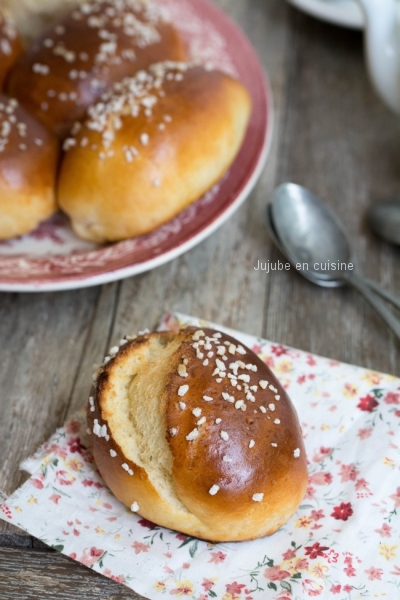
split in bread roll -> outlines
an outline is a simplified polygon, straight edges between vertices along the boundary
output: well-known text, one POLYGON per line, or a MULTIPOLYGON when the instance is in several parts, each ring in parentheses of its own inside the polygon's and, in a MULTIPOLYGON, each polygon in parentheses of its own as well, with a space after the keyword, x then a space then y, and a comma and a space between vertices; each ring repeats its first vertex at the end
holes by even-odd
POLYGON ((131 75, 157 61, 166 59, 182 60, 186 57, 182 41, 173 26, 169 23, 158 5, 140 0, 90 0, 74 9, 72 13, 40 37, 17 62, 10 74, 7 85, 7 92, 17 99, 46 125, 62 137, 68 133, 74 123, 83 117, 88 106, 94 103, 113 83, 131 75))
POLYGON ((23 45, 15 24, 8 11, 2 8, 0 3, 0 90, 3 89, 5 79, 11 67, 23 51, 23 45))
POLYGON ((89 109, 87 118, 77 134, 66 140, 64 147, 67 151, 62 163, 58 191, 59 206, 71 217, 73 227, 78 236, 98 242, 116 241, 148 233, 172 218, 212 187, 233 162, 243 141, 251 110, 251 102, 248 92, 239 81, 221 72, 183 63, 163 62, 119 83, 94 106, 89 109))
POLYGON ((55 199, 55 186, 59 149, 58 141, 56 137, 22 108, 15 99, 10 99, 0 94, 0 241, 27 233, 49 217, 57 210, 55 199))
POLYGON ((231 337, 210 329, 201 330, 191 327, 177 333, 159 332, 122 340, 119 347, 112 348, 97 376, 88 407, 88 422, 94 459, 105 482, 120 501, 150 521, 192 536, 214 541, 237 541, 253 539, 274 533, 295 513, 307 488, 306 456, 296 413, 286 393, 265 363, 250 350, 231 337))

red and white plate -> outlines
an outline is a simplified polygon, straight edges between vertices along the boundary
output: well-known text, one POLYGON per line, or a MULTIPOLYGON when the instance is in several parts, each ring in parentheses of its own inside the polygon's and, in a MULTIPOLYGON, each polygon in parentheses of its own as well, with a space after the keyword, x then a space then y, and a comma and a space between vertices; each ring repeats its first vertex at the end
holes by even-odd
POLYGON ((260 174, 266 160, 272 131, 272 100, 269 85, 258 59, 248 40, 236 25, 222 12, 206 0, 159 0, 167 10, 186 42, 192 59, 213 65, 239 78, 251 93, 253 110, 247 134, 239 155, 229 171, 210 191, 168 223, 147 235, 113 244, 100 246, 82 241, 75 236, 66 217, 60 213, 40 226, 29 235, 0 243, 0 290, 34 292, 72 289, 102 284, 135 275, 159 266, 183 253, 202 241, 226 221, 248 196, 260 174))

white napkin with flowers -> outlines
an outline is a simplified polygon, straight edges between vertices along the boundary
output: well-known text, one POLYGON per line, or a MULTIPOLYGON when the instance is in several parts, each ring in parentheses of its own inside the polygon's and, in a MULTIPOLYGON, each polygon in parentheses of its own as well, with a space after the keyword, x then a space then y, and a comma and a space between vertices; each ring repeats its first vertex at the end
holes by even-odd
POLYGON ((104 484, 93 463, 86 436, 86 426, 83 415, 67 423, 32 457, 23 462, 23 468, 31 474, 30 479, 0 506, 0 517, 35 536, 62 553, 154 600, 167 596, 185 597, 197 600, 304 600, 310 597, 344 600, 385 597, 389 600, 400 596, 400 379, 319 357, 180 314, 165 316, 159 328, 172 330, 189 323, 202 327, 210 326, 230 334, 252 349, 269 365, 288 392, 299 414, 309 462, 309 485, 305 499, 295 516, 273 536, 250 542, 212 544, 159 527, 132 513, 116 500, 104 484))

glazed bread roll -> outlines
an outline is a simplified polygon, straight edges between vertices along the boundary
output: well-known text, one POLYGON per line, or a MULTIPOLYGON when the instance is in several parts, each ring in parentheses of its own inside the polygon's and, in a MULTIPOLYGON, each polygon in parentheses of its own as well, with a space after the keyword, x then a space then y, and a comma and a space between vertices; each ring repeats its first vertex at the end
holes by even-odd
POLYGON ((7 10, 2 9, 0 4, 0 90, 2 90, 6 76, 10 68, 21 54, 23 50, 22 40, 19 35, 14 22, 7 10))
POLYGON ((35 228, 42 221, 48 218, 56 211, 55 192, 55 183, 59 149, 58 142, 54 135, 38 122, 21 107, 15 99, 10 99, 0 94, 0 239, 3 240, 27 233, 35 228))
POLYGON ((165 59, 180 60, 185 59, 185 51, 178 33, 166 19, 162 10, 155 4, 138 0, 91 0, 73 9, 75 10, 39 38, 19 60, 11 71, 7 85, 7 92, 17 99, 46 125, 62 137, 68 133, 74 123, 83 117, 88 106, 94 103, 113 83, 133 74, 155 62, 165 59))
POLYGON ((78 134, 66 140, 65 147, 67 152, 62 164, 58 190, 59 205, 71 218, 73 227, 78 236, 98 242, 116 241, 148 233, 169 220, 202 195, 218 180, 234 160, 243 141, 251 110, 250 96, 240 82, 223 73, 183 63, 163 62, 119 83, 94 106, 89 109, 87 118, 78 134))
POLYGON ((214 541, 237 541, 253 539, 274 533, 294 514, 303 498, 307 484, 306 457, 297 416, 288 396, 267 366, 251 351, 229 336, 210 329, 201 330, 191 327, 177 333, 159 332, 121 340, 120 347, 112 348, 97 376, 88 405, 88 422, 94 459, 104 480, 116 497, 134 512, 159 525, 180 531, 188 535, 214 541))

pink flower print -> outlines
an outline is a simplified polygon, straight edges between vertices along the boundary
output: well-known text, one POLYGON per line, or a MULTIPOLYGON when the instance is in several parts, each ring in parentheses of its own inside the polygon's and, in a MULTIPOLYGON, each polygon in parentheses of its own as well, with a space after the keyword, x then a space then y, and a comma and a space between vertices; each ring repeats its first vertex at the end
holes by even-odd
POLYGON ((335 507, 331 515, 333 517, 337 520, 340 520, 347 521, 349 517, 353 514, 353 510, 351 506, 351 503, 344 503, 342 502, 339 506, 335 507))
POLYGON ((357 436, 362 440, 366 439, 370 437, 372 433, 372 428, 360 428, 357 433, 357 436))
POLYGON ((313 509, 311 512, 311 518, 316 521, 325 517, 325 516, 322 509, 316 510, 313 509))
POLYGON ((125 577, 122 575, 117 576, 112 574, 111 570, 107 568, 103 571, 103 575, 117 582, 122 584, 125 583, 125 577))
POLYGON ((186 541, 188 538, 189 537, 183 534, 177 534, 176 537, 176 539, 178 539, 182 541, 186 541))
POLYGON ((64 470, 58 470, 55 475, 56 481, 61 485, 71 485, 75 482, 76 478, 74 477, 66 471, 64 470))
POLYGON ((338 585, 332 585, 329 591, 333 594, 337 594, 340 593, 341 589, 341 584, 336 584, 338 585))
POLYGON ((299 558, 294 560, 293 565, 293 567, 296 571, 308 569, 309 565, 309 562, 303 557, 304 558, 299 558))
POLYGON ((347 566, 344 569, 344 571, 348 577, 352 577, 356 575, 356 571, 352 563, 352 558, 351 556, 347 556, 344 561, 347 566))
POLYGON ((73 533, 75 536, 79 536, 80 534, 79 530, 78 530, 74 528, 73 531, 73 533))
POLYGON ((316 582, 309 579, 305 579, 302 584, 303 590, 311 597, 319 596, 322 592, 323 588, 322 585, 321 585, 316 582))
POLYGON ((58 504, 61 497, 59 494, 54 493, 49 497, 49 501, 50 500, 56 504, 58 504))
POLYGON ((388 525, 385 523, 383 523, 381 528, 379 529, 373 530, 376 532, 382 537, 391 537, 391 533, 390 533, 392 528, 388 525))
POLYGON ((208 579, 204 578, 203 577, 203 581, 201 585, 207 593, 214 585, 214 582, 208 579))
POLYGON ((394 500, 395 504, 395 508, 396 508, 400 507, 400 487, 398 487, 395 494, 390 495, 389 497, 394 500))
POLYGON ((320 446, 319 450, 314 451, 313 460, 315 462, 321 462, 328 458, 332 452, 333 448, 320 446))
POLYGON ((350 593, 353 589, 353 587, 349 585, 345 585, 343 588, 343 592, 344 591, 348 593, 350 593))
POLYGON ((347 465, 342 464, 341 466, 340 473, 341 481, 342 483, 348 481, 355 481, 359 473, 359 472, 353 464, 347 465))
POLYGON ((370 395, 366 395, 365 397, 360 398, 360 402, 357 406, 360 410, 364 411, 371 412, 379 405, 378 401, 374 397, 370 395))
POLYGON ((313 499, 315 495, 316 490, 315 489, 313 486, 309 485, 307 488, 305 496, 306 499, 313 499))
POLYGON ((356 388, 355 384, 347 383, 344 386, 344 390, 343 394, 347 397, 353 397, 357 395, 358 391, 357 386, 356 388))
POLYGON ((394 571, 389 572, 394 575, 400 576, 400 567, 399 567, 395 565, 394 567, 394 571))
POLYGON ((83 450, 87 449, 81 444, 81 441, 79 437, 73 437, 75 438, 70 438, 67 442, 68 445, 71 453, 76 452, 80 454, 82 454, 82 450, 83 450))
POLYGON ((218 552, 211 552, 211 557, 209 561, 207 562, 218 564, 224 561, 226 557, 226 554, 220 551, 216 551, 218 552))
POLYGON ((83 478, 82 482, 81 482, 84 487, 89 487, 93 486, 94 482, 92 480, 84 479, 83 478))
POLYGON ((165 572, 170 574, 174 573, 174 570, 167 566, 164 566, 163 569, 165 572))
POLYGON ((262 352, 262 346, 258 344, 254 344, 252 347, 252 351, 256 354, 261 354, 262 352))
POLYGON ((150 545, 141 543, 142 542, 135 541, 132 546, 132 547, 135 551, 135 554, 139 554, 141 552, 148 552, 150 545))
POLYGON ((326 555, 325 551, 330 549, 328 548, 330 547, 321 546, 319 542, 315 542, 312 546, 305 546, 305 551, 306 555, 310 557, 310 559, 314 559, 318 557, 319 556, 326 557, 326 555))
POLYGON ((314 474, 309 477, 309 483, 311 483, 317 485, 323 485, 330 484, 332 481, 332 475, 329 473, 324 472, 320 472, 314 474))
POLYGON ((394 414, 395 414, 396 417, 400 417, 400 410, 396 410, 394 414))
POLYGON ((41 474, 32 479, 31 477, 30 482, 31 484, 38 489, 43 489, 44 487, 44 476, 41 474))
POLYGON ((283 570, 278 566, 272 566, 274 567, 269 567, 265 569, 264 573, 264 577, 269 580, 272 581, 280 581, 290 577, 290 572, 283 570))
POLYGON ((194 590, 193 589, 193 584, 189 581, 187 580, 182 582, 180 581, 177 582, 178 587, 170 591, 170 595, 185 596, 192 596, 194 590))
POLYGON ((315 366, 317 363, 315 359, 312 355, 308 355, 307 358, 307 364, 311 366, 315 366))
POLYGON ((370 568, 364 571, 368 576, 368 580, 381 580, 383 574, 383 570, 378 568, 372 567, 370 567, 370 568))
POLYGON ((348 566, 344 568, 344 571, 348 577, 352 577, 356 576, 356 571, 352 565, 348 565, 348 566))
POLYGON ((190 568, 190 563, 185 562, 182 564, 182 568, 184 569, 186 569, 190 568))
POLYGON ((78 559, 77 558, 77 554, 74 552, 70 554, 69 553, 69 557, 74 560, 78 559))
POLYGON ((304 375, 298 377, 297 382, 299 384, 303 384, 306 380, 306 376, 304 375))
POLYGON ((277 346, 272 345, 271 348, 271 352, 276 355, 274 356, 280 357, 281 355, 288 354, 288 349, 281 345, 275 345, 277 346))
POLYGON ((397 405, 400 404, 400 394, 399 394, 392 392, 388 392, 385 397, 384 400, 385 403, 389 404, 393 404, 397 405))
POLYGON ((295 557, 296 553, 296 552, 293 548, 289 548, 282 556, 284 561, 289 560, 295 557))
POLYGON ((358 479, 355 484, 355 488, 357 491, 362 490, 370 491, 369 490, 368 485, 369 485, 367 481, 365 479, 361 478, 362 479, 358 479))
POLYGON ((241 594, 242 590, 246 587, 245 584, 240 584, 235 581, 231 584, 226 584, 226 592, 229 593, 235 598, 235 594, 241 594))
POLYGON ((89 549, 84 549, 83 553, 80 559, 79 560, 82 564, 88 567, 92 567, 99 559, 104 553, 104 550, 100 549, 97 549, 96 547, 92 547, 89 549))
POLYGON ((66 433, 70 435, 72 434, 76 434, 80 432, 80 426, 81 428, 80 422, 75 420, 71 420, 65 425, 66 433))

